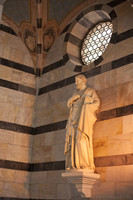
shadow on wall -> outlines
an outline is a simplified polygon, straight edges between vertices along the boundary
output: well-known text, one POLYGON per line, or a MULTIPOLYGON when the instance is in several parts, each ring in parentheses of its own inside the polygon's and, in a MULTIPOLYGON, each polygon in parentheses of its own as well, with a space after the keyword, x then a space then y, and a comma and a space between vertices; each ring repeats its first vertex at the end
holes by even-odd
POLYGON ((68 191, 68 196, 67 200, 91 200, 91 198, 87 198, 83 192, 78 190, 82 190, 82 187, 79 189, 76 188, 75 184, 69 184, 67 189, 68 191))

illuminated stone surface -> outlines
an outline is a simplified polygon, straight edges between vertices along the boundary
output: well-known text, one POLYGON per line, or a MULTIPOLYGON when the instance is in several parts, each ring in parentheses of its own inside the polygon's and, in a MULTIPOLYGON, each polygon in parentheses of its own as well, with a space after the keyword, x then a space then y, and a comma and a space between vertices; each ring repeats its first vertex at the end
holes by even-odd
POLYGON ((82 46, 81 55, 83 63, 88 65, 96 60, 100 57, 107 47, 110 41, 113 29, 113 26, 111 22, 103 22, 98 24, 92 29, 91 29, 85 38, 82 46))

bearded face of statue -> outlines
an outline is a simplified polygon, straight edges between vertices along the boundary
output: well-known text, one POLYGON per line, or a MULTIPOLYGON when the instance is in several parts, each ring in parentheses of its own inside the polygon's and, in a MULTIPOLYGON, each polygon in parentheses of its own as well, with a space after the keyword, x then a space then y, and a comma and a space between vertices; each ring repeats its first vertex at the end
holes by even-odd
POLYGON ((82 79, 76 78, 75 82, 76 84, 76 89, 79 90, 80 90, 83 82, 82 79))
POLYGON ((75 80, 76 85, 76 89, 79 90, 81 90, 85 88, 86 87, 86 83, 85 83, 83 79, 82 81, 82 79, 77 77, 75 80))

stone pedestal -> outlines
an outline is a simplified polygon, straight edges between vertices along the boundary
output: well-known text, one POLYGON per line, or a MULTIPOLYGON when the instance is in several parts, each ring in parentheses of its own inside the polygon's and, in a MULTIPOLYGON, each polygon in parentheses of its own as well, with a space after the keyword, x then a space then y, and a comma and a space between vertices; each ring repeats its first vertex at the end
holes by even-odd
POLYGON ((96 174, 88 170, 66 170, 63 174, 62 172, 62 177, 67 178, 67 181, 69 186, 70 198, 68 199, 75 200, 90 199, 91 197, 91 191, 94 184, 100 179, 100 175, 98 174, 96 174))

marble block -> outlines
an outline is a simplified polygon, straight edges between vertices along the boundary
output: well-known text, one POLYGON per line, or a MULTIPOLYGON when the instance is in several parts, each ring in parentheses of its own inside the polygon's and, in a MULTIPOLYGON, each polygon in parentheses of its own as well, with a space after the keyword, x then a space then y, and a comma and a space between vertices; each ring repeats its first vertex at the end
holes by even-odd
POLYGON ((100 175, 92 172, 93 171, 88 170, 84 170, 80 169, 78 170, 66 170, 63 174, 62 172, 62 177, 67 178, 67 183, 69 187, 70 199, 73 200, 90 199, 91 197, 91 192, 92 188, 95 184, 100 179, 100 175))

